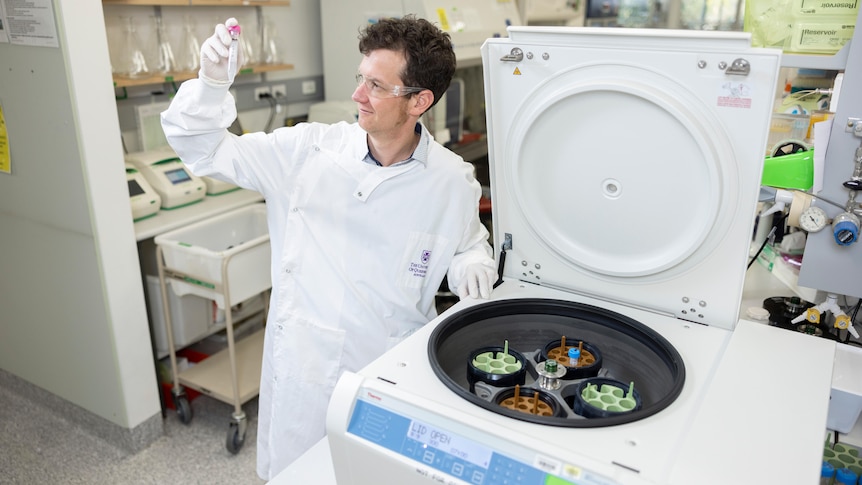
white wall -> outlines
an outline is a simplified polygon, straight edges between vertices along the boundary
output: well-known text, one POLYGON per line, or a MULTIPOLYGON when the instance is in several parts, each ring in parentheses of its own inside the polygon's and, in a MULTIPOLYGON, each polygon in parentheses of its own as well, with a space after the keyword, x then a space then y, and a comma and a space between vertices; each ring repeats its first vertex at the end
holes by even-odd
POLYGON ((0 44, 0 58, 4 58, 0 90, 11 150, 12 174, 0 176, 0 248, 1 307, 4 315, 0 323, 0 367, 118 425, 131 429, 160 411, 140 280, 128 276, 137 272, 137 257, 131 220, 118 201, 127 200, 123 167, 115 162, 122 156, 103 29, 91 21, 101 16, 100 1, 55 0, 54 5, 60 48, 0 44))
MULTIPOLYGON (((111 77, 108 32, 101 20, 104 13, 100 0, 53 0, 60 48, 0 44, 0 98, 11 147, 12 174, 0 174, 0 338, 0 368, 11 373, 121 427, 133 428, 160 413, 143 290, 123 164, 123 151, 111 77)), ((295 64, 297 69, 279 75, 288 77, 322 74, 318 1, 295 1, 291 7, 265 8, 265 15, 279 23, 286 61, 295 64)))

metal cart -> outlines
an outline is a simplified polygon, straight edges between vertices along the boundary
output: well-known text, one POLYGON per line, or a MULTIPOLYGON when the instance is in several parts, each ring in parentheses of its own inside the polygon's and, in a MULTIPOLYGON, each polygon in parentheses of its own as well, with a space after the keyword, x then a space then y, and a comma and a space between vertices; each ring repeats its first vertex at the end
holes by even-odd
MULTIPOLYGON (((226 438, 226 449, 235 455, 244 445, 248 421, 241 406, 259 393, 264 330, 260 330, 238 342, 234 338, 234 324, 231 308, 235 295, 238 302, 261 293, 268 293, 271 287, 269 272, 269 233, 257 234, 248 241, 240 240, 247 236, 230 224, 231 220, 238 221, 248 229, 247 217, 257 217, 265 227, 265 204, 254 204, 156 238, 156 256, 173 383, 172 396, 180 421, 185 424, 191 423, 193 412, 185 392, 186 387, 234 406, 226 438), (167 286, 168 282, 185 292, 199 295, 214 301, 224 310, 227 348, 180 372, 178 368, 167 286), (211 228, 228 231, 227 235, 206 234, 211 228), (213 246, 226 245, 226 249, 209 249, 201 244, 213 246), (172 258, 166 258, 165 249, 174 254, 172 258), (190 253, 187 258, 183 257, 182 251, 190 253)), ((268 298, 265 298, 264 316, 268 311, 268 298)))

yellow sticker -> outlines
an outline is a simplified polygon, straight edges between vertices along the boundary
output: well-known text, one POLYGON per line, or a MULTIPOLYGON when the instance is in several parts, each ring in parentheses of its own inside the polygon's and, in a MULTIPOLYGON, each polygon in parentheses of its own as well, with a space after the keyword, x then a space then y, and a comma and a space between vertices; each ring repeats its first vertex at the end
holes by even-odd
POLYGON ((563 468, 564 475, 568 478, 580 479, 582 475, 582 469, 578 467, 569 464, 565 464, 563 468))
POLYGON ((8 137, 4 114, 3 113, 2 104, 0 104, 0 172, 11 174, 11 161, 8 137))
POLYGON ((513 73, 513 75, 521 75, 521 71, 516 67, 513 73))
POLYGON ((437 12, 441 25, 441 29, 444 31, 449 31, 450 29, 446 12, 444 8, 437 8, 437 12))

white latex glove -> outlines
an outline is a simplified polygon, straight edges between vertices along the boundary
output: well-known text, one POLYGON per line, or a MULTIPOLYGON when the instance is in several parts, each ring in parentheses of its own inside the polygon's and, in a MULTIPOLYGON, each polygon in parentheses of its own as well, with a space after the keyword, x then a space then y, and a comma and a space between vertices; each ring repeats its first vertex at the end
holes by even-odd
POLYGON ((458 296, 463 299, 468 296, 475 299, 481 298, 487 300, 490 296, 492 285, 497 281, 497 274, 495 269, 485 264, 479 263, 474 263, 466 267, 464 276, 458 288, 458 296))
MULTIPOLYGON (((234 18, 229 18, 225 23, 216 25, 212 36, 205 40, 201 47, 201 52, 199 78, 203 81, 214 86, 224 86, 232 83, 228 71, 229 49, 232 41, 228 26, 238 26, 238 21, 234 18)), ((242 49, 238 47, 238 55, 237 66, 243 66, 243 54, 242 49)))

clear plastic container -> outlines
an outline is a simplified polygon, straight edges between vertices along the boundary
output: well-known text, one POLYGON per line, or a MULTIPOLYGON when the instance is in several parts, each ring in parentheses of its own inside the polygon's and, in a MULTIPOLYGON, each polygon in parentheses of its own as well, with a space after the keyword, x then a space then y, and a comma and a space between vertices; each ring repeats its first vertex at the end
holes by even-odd
POLYGON ((745 2, 744 30, 752 34, 752 46, 779 48, 789 53, 816 54, 826 55, 838 52, 853 35, 859 7, 858 0, 750 0, 745 2))
POLYGON ((789 40, 789 44, 785 47, 785 51, 797 53, 827 54, 833 54, 840 50, 853 36, 855 29, 855 18, 818 16, 814 18, 797 19, 793 26, 789 40))

